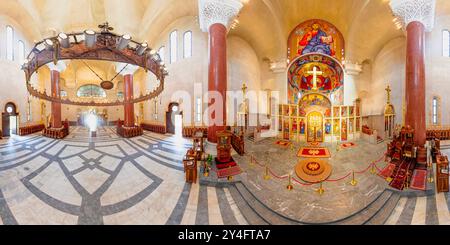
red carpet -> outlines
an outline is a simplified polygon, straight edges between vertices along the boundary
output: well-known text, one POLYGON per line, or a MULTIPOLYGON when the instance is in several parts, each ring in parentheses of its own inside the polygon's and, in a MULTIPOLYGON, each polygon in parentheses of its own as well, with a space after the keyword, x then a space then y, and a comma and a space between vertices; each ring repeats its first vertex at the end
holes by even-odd
POLYGON ((299 150, 298 155, 298 157, 317 158, 327 158, 331 157, 329 150, 327 148, 319 147, 303 147, 299 150))
POLYGON ((420 170, 416 169, 413 174, 411 183, 410 188, 412 189, 425 191, 426 189, 427 171, 428 170, 420 170))
POLYGON ((225 178, 231 176, 237 175, 241 173, 242 172, 239 166, 235 166, 233 167, 227 168, 218 170, 217 173, 218 178, 225 178))
POLYGON ((237 164, 232 158, 230 162, 222 162, 218 161, 217 157, 215 160, 217 168, 218 170, 237 166, 237 164))
POLYGON ((351 142, 347 143, 345 143, 341 144, 341 147, 345 149, 346 148, 348 148, 356 146, 356 144, 351 142))
POLYGON ((391 163, 387 165, 382 171, 379 175, 384 178, 386 178, 391 177, 395 169, 396 165, 392 163, 391 163))
POLYGON ((279 140, 275 142, 275 144, 280 146, 283 147, 289 147, 292 143, 289 141, 283 140, 279 140))

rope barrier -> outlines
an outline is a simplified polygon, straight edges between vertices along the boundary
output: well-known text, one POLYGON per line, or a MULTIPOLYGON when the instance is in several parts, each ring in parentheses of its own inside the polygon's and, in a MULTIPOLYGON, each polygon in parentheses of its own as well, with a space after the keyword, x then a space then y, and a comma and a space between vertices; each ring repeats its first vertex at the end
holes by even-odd
MULTIPOLYGON (((386 151, 380 158, 375 161, 371 162, 364 170, 360 171, 352 171, 346 175, 340 178, 334 179, 330 179, 318 182, 312 183, 305 183, 291 176, 291 180, 296 183, 302 186, 311 186, 316 184, 320 184, 320 188, 317 191, 322 195, 324 191, 323 186, 323 182, 338 182, 346 179, 353 175, 351 184, 355 186, 357 182, 355 179, 355 174, 363 174, 372 169, 373 172, 376 169, 380 174, 382 171, 379 167, 378 169, 377 163, 380 163, 385 157, 387 153, 386 151)), ((289 175, 280 176, 274 173, 272 169, 271 169, 266 165, 260 164, 252 154, 250 159, 251 163, 249 164, 255 164, 266 169, 266 174, 265 179, 267 177, 271 178, 268 174, 272 175, 274 178, 282 180, 289 178, 289 175)), ((217 171, 212 170, 215 172, 217 171)))
POLYGON ((269 171, 272 176, 278 179, 285 179, 289 177, 287 175, 283 176, 280 176, 276 175, 269 167, 269 171))
POLYGON ((341 180, 343 180, 349 177, 352 173, 351 171, 350 173, 349 173, 345 176, 341 178, 337 179, 333 179, 335 180, 331 179, 330 181, 330 179, 324 180, 327 182, 337 182, 341 180))

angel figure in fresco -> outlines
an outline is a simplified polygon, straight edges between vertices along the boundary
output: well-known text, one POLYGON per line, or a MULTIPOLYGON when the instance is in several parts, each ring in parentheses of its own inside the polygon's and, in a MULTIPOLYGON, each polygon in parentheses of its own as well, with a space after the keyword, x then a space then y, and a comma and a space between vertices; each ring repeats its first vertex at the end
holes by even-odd
POLYGON ((312 26, 312 30, 306 33, 303 37, 299 44, 300 47, 304 47, 303 49, 299 49, 299 54, 302 55, 310 53, 320 53, 325 54, 330 56, 334 56, 335 52, 331 46, 334 41, 332 36, 327 34, 321 28, 319 23, 314 23, 312 26))

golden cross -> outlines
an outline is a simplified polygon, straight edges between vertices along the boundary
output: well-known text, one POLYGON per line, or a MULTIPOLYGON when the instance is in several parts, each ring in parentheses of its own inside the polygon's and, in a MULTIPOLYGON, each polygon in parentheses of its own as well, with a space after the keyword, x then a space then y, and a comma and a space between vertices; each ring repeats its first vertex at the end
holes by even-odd
POLYGON ((389 84, 386 89, 385 89, 387 93, 387 103, 390 104, 391 100, 390 102, 391 92, 392 91, 389 84))
POLYGON ((244 95, 244 97, 248 88, 245 82, 244 82, 241 89, 242 89, 244 95))
POLYGON ((317 84, 317 76, 319 75, 323 75, 323 72, 322 71, 318 71, 317 67, 315 65, 312 71, 308 71, 307 74, 312 75, 313 75, 313 86, 312 90, 315 91, 319 90, 318 89, 317 84))

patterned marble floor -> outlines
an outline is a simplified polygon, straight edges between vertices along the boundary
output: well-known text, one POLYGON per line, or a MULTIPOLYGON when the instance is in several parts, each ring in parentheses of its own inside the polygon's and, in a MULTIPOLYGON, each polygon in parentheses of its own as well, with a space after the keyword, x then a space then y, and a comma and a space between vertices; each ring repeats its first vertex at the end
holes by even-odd
MULTIPOLYGON (((243 208, 242 201, 236 194, 236 188, 230 185, 213 185, 185 184, 181 158, 191 142, 183 138, 146 132, 143 136, 131 139, 122 139, 116 135, 113 128, 102 128, 95 139, 89 138, 86 130, 82 128, 74 128, 65 140, 56 140, 44 138, 37 134, 24 137, 15 136, 9 139, 0 140, 0 224, 12 225, 17 224, 160 224, 253 224, 248 210, 243 208)), ((449 211, 449 196, 444 194, 425 196, 416 196, 412 195, 400 198, 392 215, 388 219, 387 224, 450 224, 449 211)))

